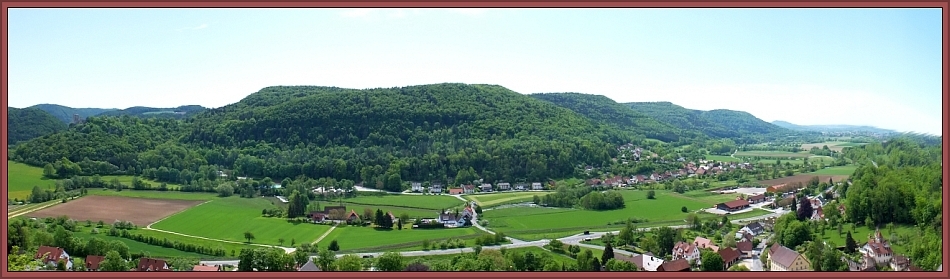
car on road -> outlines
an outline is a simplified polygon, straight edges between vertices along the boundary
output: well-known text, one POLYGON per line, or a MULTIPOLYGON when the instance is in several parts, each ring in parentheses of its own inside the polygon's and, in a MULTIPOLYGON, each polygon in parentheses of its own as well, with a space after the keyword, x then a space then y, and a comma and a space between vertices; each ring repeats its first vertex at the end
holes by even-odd
POLYGON ((590 231, 584 231, 584 235, 590 235, 590 231))
POLYGON ((585 242, 589 242, 593 240, 590 238, 585 238, 584 240, 585 242))
POLYGON ((373 258, 373 256, 371 255, 365 255, 361 258, 373 258))

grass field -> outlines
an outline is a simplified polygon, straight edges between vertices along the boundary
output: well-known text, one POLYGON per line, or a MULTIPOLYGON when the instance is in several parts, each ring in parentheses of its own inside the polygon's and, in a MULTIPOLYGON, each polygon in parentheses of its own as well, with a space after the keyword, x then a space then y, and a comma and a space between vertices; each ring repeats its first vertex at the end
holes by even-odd
POLYGON ((738 158, 734 158, 730 156, 716 155, 707 155, 705 156, 707 160, 712 160, 726 162, 742 162, 742 160, 738 158))
POLYGON ((808 174, 829 175, 852 175, 857 168, 857 166, 851 165, 846 166, 842 166, 830 167, 812 172, 808 174))
POLYGON ((217 199, 192 208, 161 221, 152 226, 153 228, 185 234, 210 238, 244 242, 244 232, 251 232, 255 237, 252 243, 271 245, 279 245, 278 239, 283 238, 288 245, 292 238, 299 243, 314 241, 331 227, 306 223, 292 223, 282 218, 262 217, 262 209, 273 207, 268 200, 257 198, 250 199, 235 197, 217 199))
MULTIPOLYGON (((171 241, 178 241, 182 243, 188 243, 201 246, 205 246, 215 248, 219 247, 225 249, 229 256, 224 258, 232 258, 230 255, 231 251, 235 251, 236 255, 239 253, 242 248, 260 248, 260 246, 256 246, 244 244, 239 244, 223 242, 189 237, 151 230, 144 229, 140 228, 129 232, 133 234, 140 234, 144 236, 151 236, 160 239, 167 239, 171 241)), ((290 239, 286 239, 285 246, 290 246, 290 239)), ((296 245, 300 244, 299 239, 296 245)))
POLYGON ((462 196, 468 199, 474 201, 479 205, 483 207, 488 207, 505 204, 524 202, 529 202, 533 200, 533 195, 541 196, 551 193, 549 192, 503 192, 499 193, 471 195, 462 196))
MULTIPOLYGON (((536 256, 547 257, 560 263, 569 264, 577 261, 565 255, 558 254, 542 248, 534 246, 526 247, 506 249, 507 252, 524 253, 530 252, 536 256)), ((433 263, 443 261, 450 261, 456 257, 464 254, 469 255, 473 253, 454 253, 456 254, 434 255, 407 257, 405 258, 407 263, 420 262, 427 264, 431 266, 433 263)), ((495 248, 486 247, 482 250, 499 249, 495 248)), ((600 257, 600 254, 595 254, 599 257, 600 257)))
POLYGON ((554 229, 562 228, 599 227, 607 226, 611 223, 633 218, 647 219, 648 222, 668 221, 675 220, 680 221, 687 215, 681 211, 681 207, 685 206, 690 209, 708 208, 711 204, 672 195, 666 191, 656 191, 657 198, 652 200, 646 198, 647 191, 622 191, 627 206, 623 209, 604 211, 595 211, 575 209, 524 207, 498 209, 484 213, 484 219, 489 221, 489 227, 503 231, 554 229))
POLYGON ((712 205, 733 200, 736 198, 736 194, 720 194, 712 192, 705 190, 696 190, 694 191, 690 191, 683 194, 674 193, 670 193, 671 196, 698 200, 696 201, 701 201, 706 202, 712 205))
MULTIPOLYGON (((132 185, 133 176, 124 175, 122 176, 101 176, 102 181, 110 182, 112 179, 117 178, 120 183, 124 185, 132 185)), ((140 177, 140 180, 154 188, 158 189, 161 184, 162 183, 146 179, 140 177)), ((178 190, 182 185, 171 183, 166 183, 166 186, 171 190, 178 190)))
MULTIPOLYGON (((855 230, 851 231, 851 224, 844 224, 842 227, 842 234, 837 234, 837 228, 828 227, 822 239, 830 245, 837 246, 841 246, 845 245, 845 239, 848 231, 852 232, 852 236, 859 245, 867 241, 869 237, 875 231, 865 226, 859 225, 855 226, 855 230)), ((894 233, 901 235, 914 233, 914 228, 909 226, 895 226, 894 233)), ((900 254, 905 254, 907 248, 901 245, 891 242, 891 246, 895 253, 900 254)), ((890 241, 890 232, 882 226, 881 231, 883 237, 890 241)))
POLYGON ((359 196, 351 198, 344 198, 343 202, 355 204, 413 208, 439 210, 463 206, 464 202, 457 198, 445 195, 412 195, 392 194, 394 195, 374 196, 359 196))
POLYGON ((830 150, 841 152, 843 148, 848 147, 852 147, 864 145, 866 143, 856 143, 840 141, 835 141, 831 142, 824 142, 820 143, 802 144, 802 148, 809 151, 812 147, 816 147, 821 148, 826 145, 828 146, 830 150))
MULTIPOLYGON (((367 227, 349 226, 336 228, 316 245, 324 247, 336 239, 342 250, 350 250, 371 247, 395 245, 406 243, 419 242, 423 241, 427 239, 431 241, 455 237, 461 237, 479 234, 480 231, 474 228, 432 229, 410 229, 411 225, 407 225, 401 231, 395 228, 392 230, 378 230, 372 227, 367 227)), ((421 242, 419 247, 411 250, 421 250, 421 242)))
POLYGON ((164 191, 148 190, 127 190, 117 191, 105 189, 89 189, 88 195, 109 196, 137 198, 169 199, 182 200, 207 200, 218 199, 217 195, 213 193, 193 192, 164 191))
POLYGON ((42 188, 55 188, 55 180, 52 180, 43 178, 43 169, 41 168, 28 165, 8 160, 8 174, 7 178, 8 182, 8 199, 26 199, 31 193, 34 186, 39 186, 42 188))
POLYGON ((811 154, 804 152, 792 153, 794 152, 774 151, 739 151, 734 154, 735 157, 783 157, 802 158, 811 156, 811 154))
POLYGON ((160 258, 183 257, 189 257, 203 259, 213 259, 216 257, 195 253, 187 252, 155 245, 148 244, 120 237, 115 237, 106 235, 104 230, 99 230, 103 233, 97 234, 91 234, 90 228, 83 227, 81 232, 73 232, 73 235, 86 240, 90 239, 94 237, 109 241, 117 240, 126 244, 129 248, 129 253, 136 253, 147 252, 150 256, 160 258))

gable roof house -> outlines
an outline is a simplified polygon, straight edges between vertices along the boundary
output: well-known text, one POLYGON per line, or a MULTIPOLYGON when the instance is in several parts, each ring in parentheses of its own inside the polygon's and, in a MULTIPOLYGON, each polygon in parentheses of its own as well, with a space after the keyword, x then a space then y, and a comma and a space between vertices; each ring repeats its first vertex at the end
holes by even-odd
POLYGON ((40 246, 38 249, 34 259, 39 259, 45 264, 55 266, 61 260, 66 261, 66 268, 72 270, 72 262, 69 255, 63 248, 46 246, 40 246))
POLYGON ((910 262, 908 258, 904 256, 900 255, 895 255, 892 259, 890 263, 890 266, 893 271, 906 271, 908 270, 910 266, 910 262))
POLYGON ((503 191, 510 190, 511 186, 510 187, 510 183, 506 182, 501 182, 503 183, 498 183, 497 185, 500 191, 503 191))
POLYGON ((529 186, 527 183, 516 183, 515 188, 515 190, 527 190, 529 186))
POLYGON ((718 209, 730 212, 732 212, 744 209, 749 207, 750 206, 748 201, 740 199, 739 199, 727 202, 718 204, 717 207, 718 209))
POLYGON ((147 258, 143 257, 144 258, 140 258, 139 264, 137 266, 137 271, 171 271, 168 265, 164 260, 158 259, 147 258))
POLYGON ((85 269, 88 271, 98 271, 100 265, 103 260, 104 262, 104 256, 91 255, 87 255, 85 259, 85 269))
POLYGON ((722 249, 717 252, 721 257, 723 261, 724 265, 724 270, 728 270, 732 266, 740 261, 741 254, 738 250, 728 247, 723 249, 722 249))
POLYGON ((455 214, 445 213, 440 213, 437 219, 438 222, 443 224, 447 227, 456 227, 458 224, 459 218, 455 214))
POLYGON ((884 264, 885 263, 889 263, 893 255, 893 251, 890 246, 887 242, 882 236, 880 230, 876 230, 872 237, 871 236, 867 244, 860 248, 860 252, 863 254, 871 257, 878 263, 884 264))
POLYGON ((707 248, 712 250, 714 252, 718 252, 720 248, 712 243, 712 241, 708 239, 701 237, 695 237, 693 245, 694 245, 698 248, 703 249, 707 248))
POLYGON ((765 230, 761 223, 757 222, 753 222, 744 226, 737 232, 736 237, 737 238, 742 238, 745 233, 751 234, 753 236, 760 234, 765 230))
POLYGON ((314 263, 312 258, 310 258, 307 263, 306 263, 297 270, 299 271, 321 271, 321 269, 314 263))
POLYGON ((664 263, 664 259, 655 256, 649 252, 645 254, 639 254, 634 257, 630 257, 626 255, 620 254, 615 254, 615 259, 626 261, 632 263, 637 266, 638 270, 645 271, 657 271, 657 268, 664 263))
POLYGON ((493 190, 493 188, 491 184, 484 183, 486 184, 480 184, 480 191, 483 192, 492 192, 493 190))
POLYGON ((543 184, 538 182, 534 182, 532 183, 531 184, 531 189, 534 190, 544 190, 543 184))
POLYGON ((429 192, 432 193, 441 193, 442 191, 442 185, 440 184, 432 184, 429 188, 429 192))
POLYGON ((747 200, 749 203, 754 204, 764 202, 766 201, 766 198, 764 194, 759 194, 761 195, 757 195, 749 197, 747 200))
POLYGON ((346 217, 346 221, 350 221, 351 222, 355 221, 359 219, 359 215, 354 211, 356 210, 351 210, 349 214, 346 217))
POLYGON ((678 259, 671 261, 665 262, 658 267, 656 271, 691 271, 689 263, 686 259, 678 259))
POLYGON ((451 188, 447 190, 450 195, 457 195, 465 193, 463 192, 465 191, 461 188, 451 188))
POLYGON ((198 265, 197 265, 193 267, 191 271, 219 271, 219 268, 216 266, 198 265))
POLYGON ((810 262, 802 255, 795 251, 775 243, 769 250, 769 255, 768 259, 770 263, 770 271, 804 271, 811 270, 810 262))
POLYGON ((461 188, 465 194, 471 194, 475 192, 475 186, 470 184, 464 184, 466 185, 461 185, 461 188))
POLYGON ((694 245, 684 242, 679 242, 673 247, 672 256, 673 260, 681 259, 692 260, 698 260, 700 256, 700 252, 698 248, 694 245))
POLYGON ((752 242, 747 240, 745 240, 737 242, 737 249, 739 253, 740 253, 742 258, 752 258, 754 255, 754 246, 752 242))
POLYGON ((424 190, 421 182, 411 182, 411 191, 414 192, 421 192, 424 190))

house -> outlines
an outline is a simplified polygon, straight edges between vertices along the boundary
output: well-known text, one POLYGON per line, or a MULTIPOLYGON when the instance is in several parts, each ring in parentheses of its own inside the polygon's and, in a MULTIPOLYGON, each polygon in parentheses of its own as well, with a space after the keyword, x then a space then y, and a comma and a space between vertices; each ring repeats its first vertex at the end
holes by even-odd
POLYGON ((299 268, 298 267, 298 271, 321 271, 321 269, 314 263, 312 258, 305 263, 305 264, 299 268))
POLYGON ((689 260, 694 260, 699 259, 700 255, 699 249, 694 245, 684 242, 678 242, 674 247, 672 253, 672 260, 682 259, 689 260))
POLYGON ((322 211, 312 211, 309 215, 310 218, 313 223, 321 223, 327 220, 328 214, 322 211))
POLYGON ((171 271, 167 263, 163 260, 159 259, 145 258, 141 258, 137 267, 137 271, 171 271))
POLYGON ((656 271, 691 271, 689 262, 685 259, 676 259, 676 260, 665 262, 658 267, 656 271))
POLYGON ((745 200, 744 200, 739 199, 727 202, 718 204, 717 208, 725 211, 732 212, 744 209, 749 207, 749 202, 745 200))
POLYGON ((517 183, 515 186, 515 190, 527 190, 528 188, 528 184, 524 183, 517 183))
POLYGON ((219 271, 219 268, 215 266, 199 265, 197 265, 192 268, 192 271, 219 271))
POLYGON ((855 262, 845 257, 841 257, 840 259, 848 265, 849 271, 877 271, 876 264, 872 258, 868 257, 863 257, 863 261, 860 263, 855 262))
POLYGON ((728 270, 732 266, 740 261, 741 257, 741 253, 737 250, 729 247, 722 249, 717 252, 721 257, 723 261, 724 265, 724 270, 728 270))
POLYGON ((487 184, 482 184, 480 187, 480 191, 483 192, 492 192, 493 190, 492 186, 493 185, 485 183, 487 184))
POLYGON ((325 206, 322 211, 311 211, 308 216, 313 223, 320 223, 328 220, 332 220, 331 213, 335 211, 346 212, 346 206, 325 206))
POLYGON ((73 264, 67 252, 63 248, 46 246, 40 246, 34 258, 35 259, 40 259, 44 263, 48 265, 56 266, 59 261, 65 261, 67 270, 71 270, 73 264))
POLYGON ((499 192, 500 191, 507 191, 511 189, 510 183, 504 182, 500 183, 498 183, 499 192))
POLYGON ((534 190, 544 190, 542 183, 536 182, 535 182, 531 184, 531 189, 534 190))
POLYGON ((475 192, 475 186, 470 184, 463 184, 465 185, 461 185, 461 189, 462 189, 464 194, 471 194, 475 192))
POLYGON ((737 249, 740 254, 741 254, 741 258, 747 259, 755 257, 754 256, 754 252, 755 254, 753 243, 750 241, 742 240, 744 241, 737 242, 737 249))
POLYGON ((466 192, 462 189, 464 188, 450 188, 449 190, 449 194, 452 195, 459 195, 464 193, 466 192))
POLYGON ((814 208, 813 206, 814 211, 813 209, 812 216, 809 218, 812 220, 819 221, 824 219, 824 217, 823 208, 821 207, 814 208))
POLYGON ((767 201, 766 200, 766 198, 764 194, 759 194, 761 195, 752 196, 747 199, 747 201, 751 204, 755 204, 763 202, 767 201))
POLYGON ((441 193, 442 191, 442 185, 440 184, 432 184, 429 188, 429 192, 434 194, 435 193, 441 193))
POLYGON ((693 245, 700 249, 702 249, 706 248, 710 249, 714 252, 718 252, 719 251, 719 247, 713 244, 711 240, 701 237, 695 237, 693 245))
POLYGON ((860 248, 860 252, 863 254, 873 258, 876 262, 882 264, 890 262, 893 252, 890 246, 887 242, 882 236, 880 230, 876 230, 872 238, 871 236, 867 244, 860 248))
POLYGON ((398 222, 398 218, 394 216, 394 214, 390 211, 389 210, 386 214, 386 216, 387 216, 391 219, 393 223, 397 223, 398 222))
POLYGON ((411 182, 411 191, 414 192, 421 192, 424 190, 421 182, 411 182))
POLYGON ((356 210, 351 210, 349 214, 346 215, 345 220, 349 222, 353 222, 357 220, 359 220, 359 215, 354 211, 356 210))
POLYGON ((804 271, 811 270, 810 262, 802 255, 795 251, 775 243, 769 250, 769 255, 768 259, 770 263, 770 271, 804 271))
POLYGON ((900 255, 895 255, 892 259, 890 263, 890 266, 893 271, 904 271, 908 270, 910 266, 910 262, 908 258, 904 256, 900 255))
POLYGON ((645 254, 639 254, 635 257, 631 257, 621 254, 615 254, 615 259, 626 261, 632 263, 637 266, 638 269, 642 271, 657 271, 657 268, 664 263, 664 259, 655 256, 649 252, 645 254))
POLYGON ((447 227, 454 227, 458 226, 459 217, 454 214, 446 213, 440 213, 437 219, 438 222, 443 224, 447 227))
POLYGON ((466 206, 465 209, 460 212, 460 215, 459 220, 467 219, 470 220, 472 219, 474 215, 474 211, 471 206, 466 206))
POLYGON ((753 236, 761 234, 765 229, 764 228, 761 223, 757 222, 753 222, 743 227, 737 232, 736 237, 737 238, 742 238, 743 235, 747 233, 752 235, 753 236))
POLYGON ((91 255, 87 255, 85 259, 85 269, 88 271, 98 271, 100 265, 103 260, 104 262, 104 256, 91 255))

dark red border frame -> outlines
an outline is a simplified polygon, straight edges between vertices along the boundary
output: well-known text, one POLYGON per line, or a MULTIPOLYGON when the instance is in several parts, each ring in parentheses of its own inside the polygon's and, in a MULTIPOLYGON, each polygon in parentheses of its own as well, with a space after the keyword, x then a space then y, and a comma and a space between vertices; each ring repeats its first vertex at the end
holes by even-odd
MULTIPOLYGON (((445 2, 419 0, 402 2, 394 1, 282 1, 276 2, 232 1, 177 2, 173 1, 144 0, 135 2, 103 1, 77 2, 55 1, 0 1, 0 31, 2 46, 0 77, 0 99, 4 105, 2 110, 6 111, 8 102, 8 47, 8 8, 97 7, 165 7, 274 7, 470 7, 489 7, 493 8, 516 7, 600 7, 604 8, 691 7, 808 8, 836 8, 881 7, 894 8, 925 7, 942 9, 942 70, 943 84, 942 91, 943 119, 950 119, 948 91, 948 66, 950 61, 948 47, 948 16, 950 12, 950 3, 943 1, 892 2, 886 1, 836 1, 832 2, 810 1, 771 1, 767 2, 751 1, 711 2, 687 1, 608 1, 582 2, 560 1, 500 1, 496 0, 445 2)), ((684 278, 694 277, 733 278, 756 278, 765 275, 757 272, 689 273, 651 272, 647 273, 577 272, 456 272, 449 273, 437 272, 343 272, 321 273, 288 272, 276 273, 242 272, 175 273, 144 272, 132 276, 151 278, 215 278, 232 277, 236 278, 277 277, 299 278, 314 277, 375 278, 383 277, 396 278, 441 278, 445 277, 466 278, 491 277, 524 278, 559 278, 582 277, 615 278, 637 277, 684 278)), ((769 273, 767 277, 782 278, 813 277, 845 278, 926 277, 948 278, 948 271, 936 272, 912 272, 908 273, 874 272, 787 272, 769 273)), ((0 264, 0 274, 3 278, 118 277, 131 276, 126 272, 7 272, 7 263, 5 259, 0 264)), ((5 159, 0 162, 3 173, 1 198, 7 199, 7 167, 8 149, 2 148, 0 154, 5 159)), ((5 112, 0 129, 2 146, 7 145, 7 122, 5 112)), ((944 266, 948 263, 946 253, 950 245, 944 241, 944 266)), ((5 243, 7 233, 6 218, 1 229, 5 243)), ((947 193, 944 192, 944 213, 950 208, 946 202, 947 193)), ((946 163, 950 152, 945 148, 942 155, 946 163)), ((950 128, 944 121, 943 134, 947 135, 950 128)), ((944 215, 944 224, 950 223, 950 216, 944 215)), ((944 171, 944 186, 950 180, 944 171)), ((7 253, 6 245, 2 245, 3 256, 7 253)), ((4 207, 0 210, 6 215, 8 208, 4 207)), ((945 240, 950 232, 943 230, 945 240)), ((944 137, 944 148, 949 141, 944 137)))

